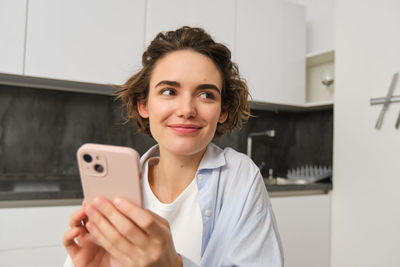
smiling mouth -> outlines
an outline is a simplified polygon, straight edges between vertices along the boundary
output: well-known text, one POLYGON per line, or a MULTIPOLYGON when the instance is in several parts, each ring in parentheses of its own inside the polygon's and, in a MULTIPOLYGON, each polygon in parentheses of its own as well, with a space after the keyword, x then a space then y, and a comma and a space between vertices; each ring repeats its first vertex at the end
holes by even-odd
POLYGON ((197 132, 203 127, 195 125, 181 124, 176 124, 167 126, 176 132, 184 134, 196 133, 197 132))

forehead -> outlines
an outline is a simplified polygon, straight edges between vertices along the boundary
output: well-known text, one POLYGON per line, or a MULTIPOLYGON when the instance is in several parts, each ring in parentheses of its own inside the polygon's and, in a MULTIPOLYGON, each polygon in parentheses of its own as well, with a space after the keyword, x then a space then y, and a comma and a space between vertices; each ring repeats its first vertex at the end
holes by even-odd
POLYGON ((212 60, 208 57, 200 53, 190 50, 180 50, 178 51, 171 52, 158 60, 155 65, 150 78, 150 87, 154 87, 159 81, 164 80, 176 81, 183 84, 202 83, 212 83, 216 85, 221 89, 222 81, 220 71, 212 60))

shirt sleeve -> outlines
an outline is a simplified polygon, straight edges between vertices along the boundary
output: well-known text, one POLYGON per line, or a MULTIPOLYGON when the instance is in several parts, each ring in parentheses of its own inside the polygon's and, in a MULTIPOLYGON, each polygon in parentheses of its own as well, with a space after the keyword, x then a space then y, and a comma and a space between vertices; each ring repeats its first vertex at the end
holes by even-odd
POLYGON ((273 212, 261 174, 258 171, 255 179, 248 193, 240 218, 233 229, 228 238, 226 253, 220 266, 239 266, 254 267, 258 266, 279 267, 283 267, 283 252, 273 212))

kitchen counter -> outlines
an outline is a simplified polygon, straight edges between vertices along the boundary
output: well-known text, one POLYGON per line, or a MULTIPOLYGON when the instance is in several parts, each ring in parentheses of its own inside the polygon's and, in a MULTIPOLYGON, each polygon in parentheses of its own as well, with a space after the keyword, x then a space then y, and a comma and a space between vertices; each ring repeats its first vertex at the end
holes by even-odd
MULTIPOLYGON (((63 205, 78 204, 82 201, 83 195, 80 182, 78 179, 69 179, 46 181, 35 181, 19 183, 5 182, 4 181, 0 182, 0 208, 4 207, 29 206, 44 206, 63 205)), ((329 182, 319 182, 321 183, 278 185, 273 185, 266 183, 266 186, 270 196, 274 197, 294 195, 301 195, 324 194, 332 190, 332 184, 329 182)))
POLYGON ((264 179, 266 186, 270 196, 273 197, 287 196, 304 195, 326 194, 334 188, 330 180, 321 182, 310 183, 306 184, 282 184, 284 185, 268 184, 265 178, 264 179))
POLYGON ((53 178, 49 177, 44 178, 40 177, 28 178, 8 178, 10 177, 0 179, 0 207, 31 206, 34 202, 33 206, 52 206, 54 201, 58 205, 62 205, 73 202, 80 203, 83 197, 83 195, 80 181, 78 177, 53 178))

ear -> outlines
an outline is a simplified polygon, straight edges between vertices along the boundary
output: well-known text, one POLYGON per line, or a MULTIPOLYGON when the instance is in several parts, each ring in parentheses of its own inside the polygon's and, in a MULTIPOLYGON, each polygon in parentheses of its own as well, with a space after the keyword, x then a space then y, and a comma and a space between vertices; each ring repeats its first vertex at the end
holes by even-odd
POLYGON ((227 120, 228 114, 227 112, 224 112, 220 114, 220 118, 219 118, 218 122, 222 124, 223 123, 227 120))
POLYGON ((146 101, 138 101, 137 105, 138 111, 141 117, 144 118, 149 118, 148 112, 147 105, 146 101))

